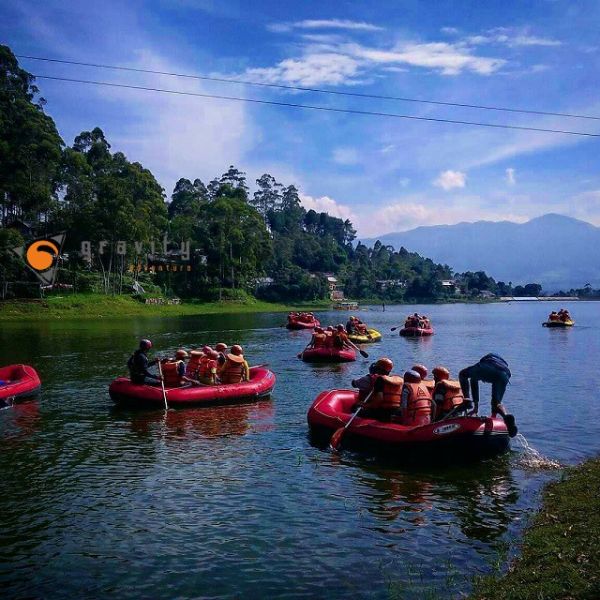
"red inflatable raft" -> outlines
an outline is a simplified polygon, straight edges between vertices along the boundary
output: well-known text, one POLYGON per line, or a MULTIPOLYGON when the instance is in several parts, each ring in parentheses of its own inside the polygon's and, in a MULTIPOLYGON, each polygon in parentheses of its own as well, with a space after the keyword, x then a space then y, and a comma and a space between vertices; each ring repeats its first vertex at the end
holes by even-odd
MULTIPOLYGON (((509 434, 502 418, 461 416, 419 426, 406 426, 396 422, 385 422, 369 418, 361 418, 360 413, 343 436, 344 443, 354 447, 378 451, 394 458, 409 461, 429 460, 433 459, 437 462, 453 461, 461 458, 476 459, 496 455, 506 451, 509 447, 509 434)), ((350 390, 329 390, 321 393, 312 404, 308 412, 307 418, 314 440, 328 444, 333 432, 346 424, 352 415, 352 408, 358 397, 358 392, 350 390)))
POLYGON ((306 362, 351 362, 356 360, 356 352, 352 349, 345 349, 341 350, 334 348, 328 348, 320 347, 318 348, 310 348, 303 351, 300 357, 306 362))
MULTIPOLYGON (((263 367, 251 367, 250 372, 250 380, 234 384, 207 386, 185 386, 166 389, 168 407, 207 406, 251 402, 270 395, 276 381, 274 373, 263 367)), ((119 377, 112 382, 109 388, 110 397, 117 403, 126 403, 131 405, 158 406, 165 406, 161 386, 134 384, 127 377, 119 377)))
POLYGON ((286 324, 286 328, 294 330, 309 329, 320 326, 320 321, 316 318, 309 321, 300 320, 296 319, 288 319, 288 323, 286 324))
POLYGON ((0 368, 0 405, 5 404, 11 404, 16 401, 26 398, 35 396, 39 393, 41 386, 41 382, 37 373, 33 367, 21 364, 17 364, 0 368))
POLYGON ((399 335, 405 337, 417 337, 430 336, 434 334, 433 328, 406 327, 404 327, 400 330, 399 335))

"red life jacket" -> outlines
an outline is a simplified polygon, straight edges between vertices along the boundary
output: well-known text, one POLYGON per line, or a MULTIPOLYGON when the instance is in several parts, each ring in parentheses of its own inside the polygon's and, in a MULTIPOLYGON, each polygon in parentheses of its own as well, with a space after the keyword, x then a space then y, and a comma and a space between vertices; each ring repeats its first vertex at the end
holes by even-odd
POLYGON ((200 367, 203 358, 205 358, 204 353, 196 351, 191 351, 189 360, 186 366, 186 375, 193 378, 197 377, 200 367))
POLYGON ((220 374, 220 379, 223 384, 240 383, 243 379, 245 372, 245 362, 236 363, 227 359, 223 368, 220 374))
POLYGON ((178 360, 180 361, 168 361, 161 364, 161 368, 165 386, 168 387, 176 387, 180 386, 182 382, 181 378, 178 373, 178 366, 184 361, 178 360))
POLYGON ((448 414, 457 406, 463 403, 464 399, 459 382, 450 380, 441 380, 436 385, 433 394, 433 398, 436 405, 436 420, 448 414))
POLYGON ((402 388, 401 400, 402 408, 402 424, 410 426, 424 425, 430 423, 431 417, 431 397, 424 382, 416 383, 405 383, 402 388))
POLYGON ((382 381, 382 390, 373 394, 372 400, 367 404, 373 408, 391 410, 398 410, 401 406, 401 392, 403 384, 403 380, 399 375, 375 376, 382 381))
POLYGON ((217 365, 217 361, 213 359, 206 357, 206 360, 201 362, 201 367, 198 373, 201 380, 208 382, 210 380, 212 383, 213 376, 216 372, 217 365))

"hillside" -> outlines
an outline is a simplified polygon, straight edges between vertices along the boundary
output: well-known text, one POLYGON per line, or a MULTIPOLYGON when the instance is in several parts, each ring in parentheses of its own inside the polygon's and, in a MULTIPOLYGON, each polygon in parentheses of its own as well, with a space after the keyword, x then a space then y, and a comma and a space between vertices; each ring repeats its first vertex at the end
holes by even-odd
POLYGON ((505 221, 491 222, 460 223, 455 225, 425 226, 404 232, 391 233, 375 238, 362 240, 367 246, 378 240, 397 249, 403 246, 409 250, 430 257, 433 261, 451 265, 456 271, 483 270, 497 280, 519 284, 531 282, 541 283, 544 289, 551 292, 561 289, 580 288, 589 282, 594 287, 600 287, 600 229, 586 222, 557 214, 547 214, 522 224, 505 221))

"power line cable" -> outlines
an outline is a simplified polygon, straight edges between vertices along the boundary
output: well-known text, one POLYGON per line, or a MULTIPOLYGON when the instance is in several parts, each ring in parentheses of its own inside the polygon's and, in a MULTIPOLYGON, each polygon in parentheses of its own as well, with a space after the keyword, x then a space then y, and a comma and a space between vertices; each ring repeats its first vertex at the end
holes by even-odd
POLYGON ((593 120, 600 120, 600 116, 578 114, 494 106, 450 102, 394 96, 342 91, 327 89, 260 82, 242 79, 207 76, 196 75, 129 67, 114 65, 108 65, 25 55, 16 54, 18 58, 54 63, 89 67, 168 76, 207 81, 273 88, 298 91, 373 99, 388 100, 453 107, 527 114, 546 116, 553 116, 593 120))
POLYGON ((591 137, 600 137, 600 133, 593 133, 512 125, 508 124, 498 124, 429 117, 372 111, 357 110, 296 103, 283 102, 231 96, 189 92, 168 89, 117 83, 69 78, 33 74, 37 79, 41 79, 94 85, 147 91, 178 95, 252 103, 256 104, 304 109, 338 113, 395 118, 442 123, 467 125, 503 129, 507 129, 591 137))

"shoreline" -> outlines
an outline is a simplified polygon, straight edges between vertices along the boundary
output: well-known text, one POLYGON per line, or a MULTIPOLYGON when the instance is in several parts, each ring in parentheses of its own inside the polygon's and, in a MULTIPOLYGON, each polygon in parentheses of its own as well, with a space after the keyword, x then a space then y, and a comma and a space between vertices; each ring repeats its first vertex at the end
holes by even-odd
POLYGON ((469 597, 478 600, 490 600, 554 598, 600 598, 600 546, 597 541, 600 534, 600 499, 597 494, 600 487, 600 456, 587 460, 576 466, 566 468, 561 477, 545 486, 540 508, 525 531, 521 542, 519 555, 508 567, 507 571, 479 578, 475 581, 474 590, 469 597))
POLYGON ((101 294, 75 294, 67 296, 51 296, 46 299, 5 301, 0 302, 0 322, 30 322, 48 320, 88 320, 108 318, 113 319, 122 319, 136 317, 178 317, 202 315, 274 312, 288 312, 292 310, 324 310, 330 306, 329 302, 320 301, 291 304, 272 303, 256 300, 244 302, 235 301, 207 302, 184 302, 176 305, 160 304, 144 304, 129 296, 113 296, 101 294))

